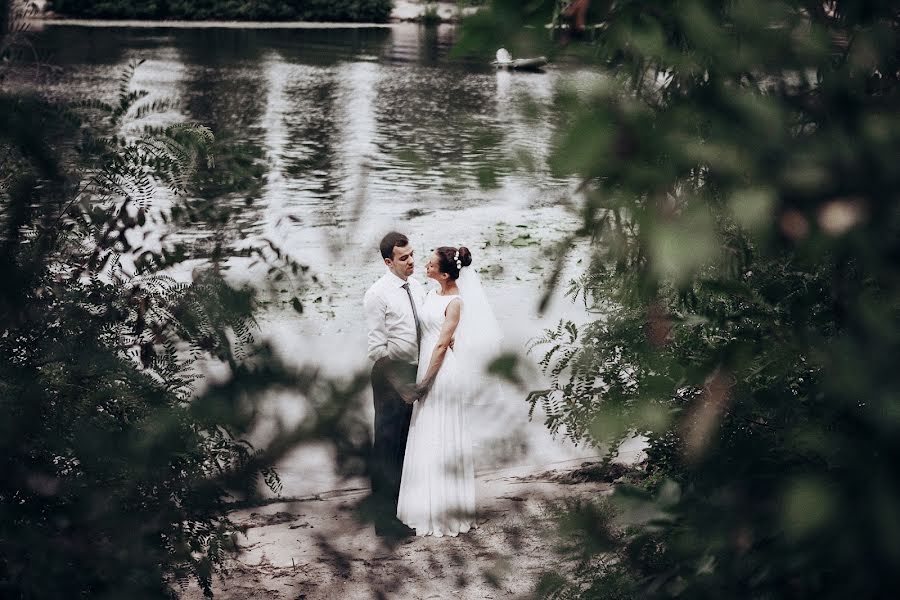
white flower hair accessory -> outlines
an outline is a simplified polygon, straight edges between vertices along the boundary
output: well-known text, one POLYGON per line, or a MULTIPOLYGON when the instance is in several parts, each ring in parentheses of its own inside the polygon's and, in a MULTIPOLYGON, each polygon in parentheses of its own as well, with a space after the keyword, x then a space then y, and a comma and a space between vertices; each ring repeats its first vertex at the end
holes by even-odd
POLYGON ((457 267, 457 270, 460 271, 463 267, 462 263, 460 259, 459 250, 457 249, 455 253, 454 259, 457 267))

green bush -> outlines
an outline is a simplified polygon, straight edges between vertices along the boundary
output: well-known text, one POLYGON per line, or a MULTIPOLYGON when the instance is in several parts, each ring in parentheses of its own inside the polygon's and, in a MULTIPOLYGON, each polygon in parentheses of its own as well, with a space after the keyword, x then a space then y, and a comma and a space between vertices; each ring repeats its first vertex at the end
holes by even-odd
POLYGON ((286 1, 270 0, 113 0, 98 2, 86 0, 54 0, 52 7, 56 12, 69 17, 104 18, 128 18, 202 20, 278 20, 323 21, 383 22, 389 19, 393 4, 392 0, 290 0, 286 1))
POLYGON ((164 18, 168 16, 167 6, 169 3, 165 0, 137 0, 133 1, 111 0, 92 1, 88 0, 53 0, 49 7, 56 12, 66 16, 88 18, 133 19, 141 18, 145 19, 164 18))
POLYGON ((585 323, 563 323, 536 343, 553 386, 530 397, 547 411, 549 427, 591 444, 616 443, 637 432, 649 437, 648 466, 659 483, 651 492, 623 486, 613 498, 620 516, 611 530, 609 513, 579 506, 571 517, 581 541, 568 549, 580 568, 544 581, 543 594, 563 598, 607 598, 617 593, 639 598, 885 598, 895 596, 900 570, 900 472, 894 467, 900 452, 900 213, 898 88, 900 23, 894 3, 865 1, 685 0, 655 3, 595 0, 590 8, 598 19, 579 41, 555 48, 542 28, 557 10, 556 1, 529 4, 499 0, 466 27, 465 48, 489 52, 500 41, 595 67, 608 77, 591 90, 559 87, 548 115, 561 121, 550 166, 556 173, 581 179, 582 234, 590 238, 593 260, 569 292, 599 317, 585 323))
MULTIPOLYGON (((238 530, 225 516, 226 487, 211 478, 217 467, 229 472, 250 461, 249 448, 227 433, 227 422, 200 418, 187 401, 192 382, 191 359, 178 354, 178 342, 210 334, 209 348, 227 352, 208 325, 215 295, 237 309, 223 320, 245 332, 248 302, 211 280, 210 295, 199 293, 205 286, 184 286, 162 277, 124 278, 117 266, 117 253, 129 251, 124 233, 144 220, 151 173, 175 187, 189 174, 208 142, 208 131, 182 126, 132 144, 98 136, 82 124, 77 112, 28 96, 3 94, 0 129, 6 160, 0 195, 3 199, 0 273, 6 282, 0 302, 0 371, 4 416, 0 435, 4 476, 0 488, 0 584, 4 597, 57 597, 110 596, 117 590, 144 598, 167 594, 166 577, 182 580, 191 573, 208 590, 212 568, 221 566, 238 530), (79 166, 68 171, 63 154, 79 166)), ((124 92, 117 107, 91 103, 85 110, 106 112, 117 121, 141 95, 124 92)))
POLYGON ((334 2, 330 0, 306 0, 296 3, 296 13, 301 20, 320 21, 385 22, 389 19, 393 4, 393 0, 343 0, 339 2, 334 2))
MULTIPOLYGON (((240 147, 221 148, 207 128, 196 126, 140 127, 142 117, 168 107, 165 101, 147 102, 146 93, 129 89, 134 65, 123 76, 115 104, 89 100, 66 106, 14 90, 0 93, 0 323, 0 597, 30 599, 109 598, 171 598, 192 579, 210 596, 215 572, 226 568, 243 530, 228 518, 229 501, 256 499, 260 482, 279 493, 281 484, 271 465, 299 442, 317 440, 339 444, 343 467, 360 472, 368 443, 367 424, 359 420, 358 394, 362 379, 340 386, 322 381, 312 372, 287 368, 253 337, 258 291, 230 286, 222 277, 221 248, 214 248, 206 268, 197 266, 191 283, 178 283, 162 272, 188 257, 185 247, 141 248, 140 228, 156 220, 151 206, 161 187, 174 194, 174 204, 163 220, 178 228, 203 210, 211 223, 227 221, 227 206, 217 216, 206 199, 194 195, 220 185, 208 161, 211 150, 241 172, 226 180, 255 185, 254 156, 240 158, 240 147), (286 390, 307 402, 311 413, 296 429, 286 429, 265 448, 255 449, 246 440, 259 421, 259 399, 272 390, 286 390), (223 365, 229 374, 197 391, 198 361, 223 365), (134 258, 133 271, 121 266, 125 255, 134 258)), ((250 253, 269 267, 270 279, 281 287, 299 284, 306 267, 290 259, 274 244, 267 242, 250 253)), ((17 36, 0 36, 0 47, 10 48, 17 36)))
POLYGON ((295 7, 298 2, 287 2, 275 0, 258 0, 254 1, 240 0, 198 0, 168 0, 164 18, 191 20, 213 20, 218 19, 241 20, 288 20, 297 18, 295 7))

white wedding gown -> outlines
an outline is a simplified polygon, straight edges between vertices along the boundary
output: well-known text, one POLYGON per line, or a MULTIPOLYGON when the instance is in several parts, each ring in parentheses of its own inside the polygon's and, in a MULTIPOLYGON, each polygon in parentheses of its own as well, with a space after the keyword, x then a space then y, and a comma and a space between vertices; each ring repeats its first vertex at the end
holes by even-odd
MULTIPOLYGON (((447 353, 428 396, 414 404, 403 466, 397 513, 397 518, 416 531, 416 535, 455 536, 475 527, 474 460, 465 404, 464 374, 451 348, 447 353)), ((445 318, 445 311, 450 302, 459 296, 443 296, 430 291, 426 297, 419 316, 422 333, 417 381, 421 381, 425 376, 445 318)))

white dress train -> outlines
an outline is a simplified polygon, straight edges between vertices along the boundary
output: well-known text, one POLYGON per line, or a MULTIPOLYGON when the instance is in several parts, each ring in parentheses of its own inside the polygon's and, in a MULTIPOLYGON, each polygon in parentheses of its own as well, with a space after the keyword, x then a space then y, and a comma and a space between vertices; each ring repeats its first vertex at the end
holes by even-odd
MULTIPOLYGON (((465 376, 454 355, 453 350, 449 349, 428 395, 414 404, 403 466, 397 513, 397 518, 416 531, 416 535, 453 536, 469 531, 475 524, 474 466, 472 446, 465 405, 465 388, 462 384, 465 376)), ((459 296, 442 296, 431 291, 426 297, 421 310, 420 319, 422 334, 417 381, 421 381, 425 376, 445 318, 445 311, 450 302, 459 296)))

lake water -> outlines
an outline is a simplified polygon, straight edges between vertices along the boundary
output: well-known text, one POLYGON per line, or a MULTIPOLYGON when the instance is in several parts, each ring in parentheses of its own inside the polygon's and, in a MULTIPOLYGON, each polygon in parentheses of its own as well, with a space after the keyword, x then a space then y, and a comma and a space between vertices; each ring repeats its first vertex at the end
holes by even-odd
MULTIPOLYGON (((252 193, 224 193, 215 201, 243 207, 225 227, 200 222, 192 229, 148 231, 148 238, 187 242, 194 256, 177 275, 188 277, 191 266, 201 263, 216 236, 227 245, 231 277, 262 284, 266 273, 251 267, 239 250, 262 239, 272 239, 309 266, 319 281, 298 292, 307 310, 300 317, 286 303, 292 292, 270 306, 260 325, 285 358, 296 363, 317 362, 328 375, 344 376, 366 367, 362 298, 367 287, 384 271, 375 245, 386 230, 397 229, 408 233, 419 254, 418 276, 429 250, 440 245, 468 245, 490 294, 510 348, 521 352, 528 341, 561 318, 586 319, 582 309, 557 292, 544 315, 536 311, 550 269, 546 251, 579 225, 577 215, 566 206, 574 197, 577 181, 551 176, 547 161, 557 119, 552 111, 529 117, 523 107, 550 108, 558 85, 591 86, 601 75, 551 66, 544 74, 495 71, 486 61, 452 59, 450 53, 457 31, 449 25, 431 29, 405 23, 388 27, 288 29, 48 26, 35 33, 34 45, 45 60, 63 69, 48 78, 47 86, 59 96, 115 98, 119 77, 130 61, 143 60, 131 85, 173 101, 173 109, 153 118, 163 122, 188 121, 207 125, 219 136, 255 147, 263 154, 264 182, 252 193), (519 168, 524 159, 532 169, 519 168)), ((549 437, 538 414, 529 422, 523 390, 507 389, 489 417, 480 419, 478 465, 481 472, 505 466, 531 467, 596 454, 549 437)), ((280 465, 286 494, 302 494, 346 484, 335 479, 327 450, 303 449, 280 465)), ((276 415, 289 421, 303 414, 298 399, 278 398, 276 415)), ((562 282, 577 275, 588 249, 578 245, 571 251, 562 282)), ((534 367, 524 373, 530 387, 541 386, 541 376, 534 367)))

